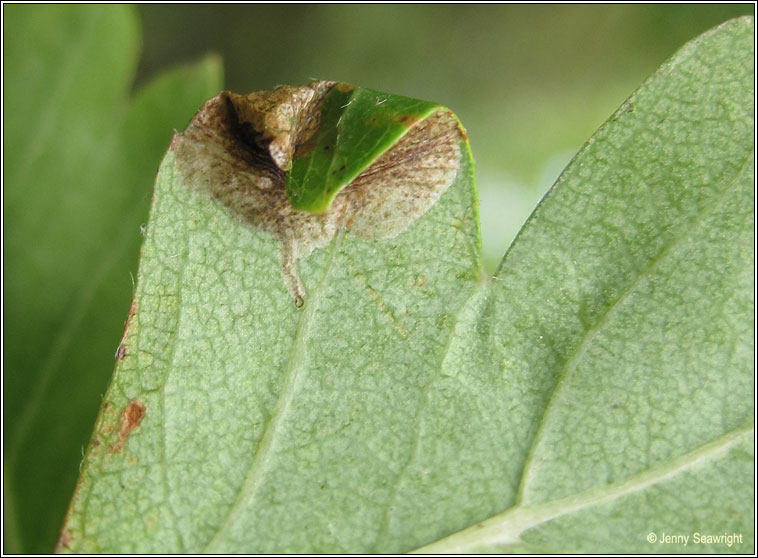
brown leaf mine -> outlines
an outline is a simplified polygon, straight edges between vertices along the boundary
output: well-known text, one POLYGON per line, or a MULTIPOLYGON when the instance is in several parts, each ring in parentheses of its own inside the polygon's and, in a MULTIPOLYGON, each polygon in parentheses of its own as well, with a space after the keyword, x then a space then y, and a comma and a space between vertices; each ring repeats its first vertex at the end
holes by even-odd
POLYGON ((339 192, 326 212, 319 215, 293 209, 284 189, 285 173, 291 165, 293 155, 319 128, 321 103, 335 82, 319 81, 303 87, 282 86, 271 92, 257 92, 244 96, 224 91, 206 102, 187 127, 172 143, 176 153, 176 168, 185 185, 208 194, 219 201, 236 217, 256 228, 270 233, 279 243, 282 277, 296 304, 301 307, 306 296, 296 268, 297 260, 330 243, 337 231, 344 229, 364 238, 391 238, 401 233, 434 204, 453 182, 460 166, 462 133, 458 121, 450 111, 441 108, 411 126, 405 134, 339 192))
POLYGON ((252 92, 246 96, 226 92, 227 97, 231 103, 239 121, 249 126, 250 139, 269 153, 276 166, 285 171, 289 169, 295 148, 309 139, 318 127, 320 114, 318 108, 324 96, 335 83, 322 81, 306 87, 281 86, 273 91, 252 92))

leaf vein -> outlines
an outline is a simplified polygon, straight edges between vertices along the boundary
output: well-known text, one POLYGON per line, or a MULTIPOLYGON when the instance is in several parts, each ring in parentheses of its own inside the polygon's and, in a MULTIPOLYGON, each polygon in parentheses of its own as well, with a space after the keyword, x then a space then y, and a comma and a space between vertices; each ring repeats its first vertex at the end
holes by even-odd
POLYGON ((216 553, 221 551, 227 535, 237 517, 242 514, 244 506, 253 499, 263 480, 272 450, 277 432, 293 400, 300 376, 299 371, 299 364, 304 357, 306 333, 311 324, 319 293, 332 268, 336 253, 344 235, 339 232, 332 243, 332 249, 323 276, 309 297, 299 319, 289 358, 284 373, 283 385, 275 405, 255 448, 253 460, 235 501, 204 549, 202 553, 216 553))
POLYGON ((685 238, 702 223, 705 218, 714 212, 719 207, 719 203, 731 190, 737 183, 751 157, 752 152, 743 161, 737 169, 733 177, 723 189, 713 197, 710 203, 704 204, 702 209, 684 226, 678 235, 673 235, 650 260, 646 266, 628 283, 621 289, 618 296, 609 304, 605 310, 597 319, 593 325, 586 329, 575 351, 566 359, 559 373, 554 387, 546 406, 524 463, 516 498, 517 506, 521 504, 524 500, 530 477, 533 460, 555 407, 555 402, 559 400, 565 385, 567 376, 571 374, 597 334, 604 324, 608 322, 614 310, 622 306, 624 302, 643 278, 649 276, 665 258, 672 248, 685 238))

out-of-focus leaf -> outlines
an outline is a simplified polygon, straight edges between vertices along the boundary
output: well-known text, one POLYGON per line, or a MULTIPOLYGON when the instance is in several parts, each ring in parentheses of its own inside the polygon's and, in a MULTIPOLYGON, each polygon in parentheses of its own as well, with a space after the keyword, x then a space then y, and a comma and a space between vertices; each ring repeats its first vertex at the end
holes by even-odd
POLYGON ((132 8, 113 6, 4 5, 4 282, 4 419, 5 423, 4 552, 50 552, 55 544, 100 396, 104 392, 132 289, 129 274, 140 243, 139 227, 146 219, 150 196, 149 185, 172 127, 183 127, 199 102, 220 87, 220 65, 214 58, 157 78, 130 99, 129 88, 138 52, 138 26, 132 8))

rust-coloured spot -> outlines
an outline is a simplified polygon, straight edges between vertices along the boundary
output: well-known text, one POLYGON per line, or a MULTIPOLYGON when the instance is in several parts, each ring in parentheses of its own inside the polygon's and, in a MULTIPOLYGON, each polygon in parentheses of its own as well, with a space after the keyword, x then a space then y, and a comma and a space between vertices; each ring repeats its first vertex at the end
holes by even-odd
POLYGON ((355 87, 351 85, 343 83, 340 83, 336 85, 336 89, 341 92, 347 92, 351 91, 355 89, 355 87))
POLYGON ((122 413, 121 422, 121 427, 119 431, 119 436, 125 438, 129 435, 131 431, 138 427, 142 420, 145 414, 145 407, 139 402, 134 400, 129 402, 122 413))
POLYGON ((144 417, 146 411, 144 405, 138 401, 132 400, 125 407, 121 415, 121 425, 118 432, 119 440, 113 444, 108 449, 109 453, 117 453, 121 451, 126 440, 132 431, 138 427, 144 417))

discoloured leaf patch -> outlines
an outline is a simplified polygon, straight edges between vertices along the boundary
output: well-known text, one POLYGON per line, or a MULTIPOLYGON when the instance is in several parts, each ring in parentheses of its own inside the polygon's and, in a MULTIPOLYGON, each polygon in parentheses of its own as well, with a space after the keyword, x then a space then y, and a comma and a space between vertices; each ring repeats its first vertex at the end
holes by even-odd
POLYGON ((274 163, 282 170, 289 170, 295 148, 309 139, 318 128, 320 117, 319 107, 325 95, 335 82, 320 81, 304 87, 282 86, 272 91, 257 91, 244 96, 229 92, 225 92, 247 137, 269 153, 274 163))
POLYGON ((109 453, 117 453, 121 451, 126 440, 133 430, 137 428, 140 424, 145 415, 146 410, 143 404, 138 401, 132 400, 125 407, 121 415, 121 425, 118 433, 119 439, 107 449, 109 453))
MULTIPOLYGON (((452 183, 460 165, 462 134, 458 120, 446 109, 403 98, 405 104, 417 103, 427 114, 421 120, 401 114, 404 124, 395 142, 366 158, 365 167, 345 185, 337 185, 335 197, 321 214, 294 209, 285 190, 285 181, 294 156, 336 157, 335 148, 344 137, 350 115, 347 109, 361 90, 332 82, 316 82, 304 87, 281 87, 272 92, 256 92, 245 96, 224 92, 207 101, 188 126, 171 144, 176 153, 176 167, 185 184, 218 199, 234 215, 254 227, 272 234, 279 243, 282 277, 296 304, 301 306, 306 296, 296 268, 297 260, 330 243, 337 231, 344 229, 365 238, 389 238, 398 235, 432 206, 452 183), (349 99, 338 107, 345 110, 337 119, 331 111, 327 124, 322 121, 322 107, 329 105, 331 92, 340 99, 349 99)), ((307 177, 310 182, 326 183, 328 173, 344 169, 337 158, 327 159, 324 167, 308 166, 307 177)), ((382 131, 370 126, 386 126, 386 119, 368 123, 363 112, 355 115, 362 127, 376 136, 382 131)), ((358 136, 351 144, 361 142, 358 136)))

